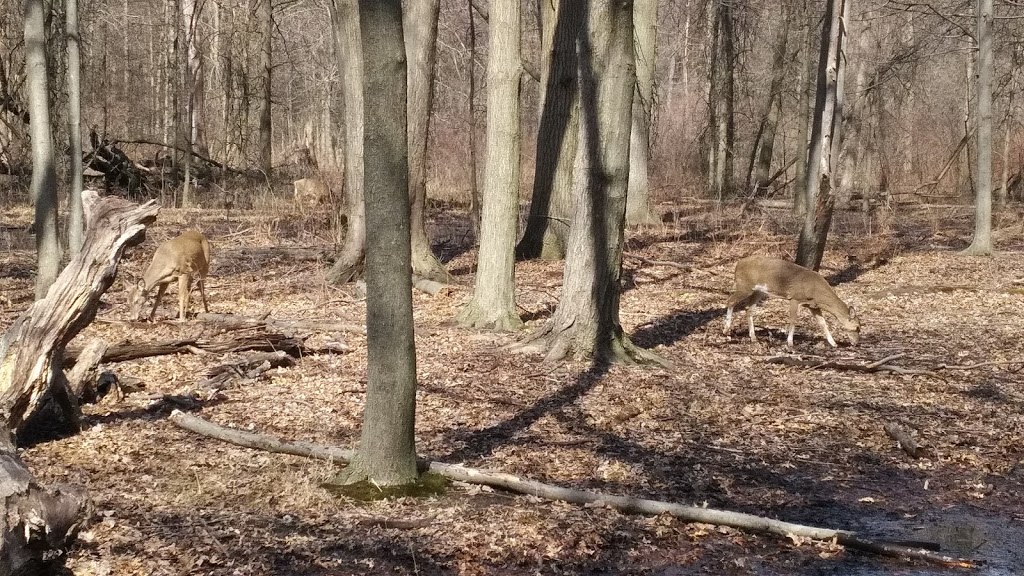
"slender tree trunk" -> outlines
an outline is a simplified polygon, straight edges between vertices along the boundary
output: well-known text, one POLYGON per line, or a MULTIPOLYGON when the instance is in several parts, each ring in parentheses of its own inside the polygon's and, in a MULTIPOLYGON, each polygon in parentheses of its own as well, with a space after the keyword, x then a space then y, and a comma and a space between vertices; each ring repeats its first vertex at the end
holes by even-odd
POLYGON ((84 217, 81 193, 83 188, 82 144, 81 133, 81 70, 80 47, 81 41, 78 18, 78 0, 66 0, 65 7, 67 46, 67 69, 66 76, 68 99, 69 155, 71 172, 70 176, 68 238, 69 250, 74 254, 81 249, 84 239, 84 217))
POLYGON ((260 96, 259 103, 260 107, 259 118, 259 168, 268 174, 272 171, 272 117, 271 113, 272 93, 272 70, 273 64, 272 49, 273 13, 272 0, 258 0, 257 15, 262 43, 260 49, 260 96))
POLYGON ((33 168, 30 198, 34 204, 37 258, 36 299, 44 298, 60 271, 61 250, 57 233, 57 193, 55 163, 51 131, 47 65, 45 51, 45 28, 43 0, 24 0, 24 27, 26 71, 33 168))
POLYGON ((415 275, 440 282, 446 282, 451 278, 432 251, 426 229, 426 172, 430 114, 432 106, 438 20, 440 0, 409 0, 405 3, 404 26, 408 65, 408 105, 409 177, 412 217, 412 270, 415 275))
POLYGON ((796 263, 814 270, 818 269, 822 260, 833 213, 835 176, 838 163, 842 109, 842 97, 845 62, 844 52, 845 28, 850 0, 829 0, 826 5, 826 13, 823 22, 821 51, 819 57, 815 111, 812 129, 808 171, 808 198, 811 200, 798 241, 796 263))
POLYGON ((488 91, 486 137, 487 152, 482 211, 482 231, 473 300, 459 313, 458 322, 464 326, 502 330, 514 330, 523 327, 515 306, 514 251, 518 220, 518 201, 520 182, 520 114, 519 93, 522 66, 520 52, 521 17, 519 0, 491 0, 489 14, 488 91))
POLYGON ((993 0, 977 0, 977 33, 978 43, 977 86, 977 179, 975 203, 975 230, 971 245, 964 251, 968 254, 991 255, 993 251, 992 234, 992 87, 993 61, 993 0))
POLYGON ((707 45, 709 50, 708 81, 708 130, 707 153, 707 189, 712 198, 720 200, 722 195, 718 177, 721 160, 719 156, 720 148, 718 144, 719 137, 720 91, 720 74, 717 70, 720 66, 721 53, 719 12, 717 5, 722 0, 708 0, 707 5, 708 16, 707 29, 707 45))
POLYGON ((345 146, 344 152, 346 205, 339 216, 347 216, 347 223, 343 247, 333 267, 328 274, 328 280, 335 283, 346 283, 361 275, 365 255, 366 225, 364 206, 364 181, 363 152, 364 130, 363 111, 364 107, 362 86, 363 70, 363 57, 359 26, 359 7, 356 0, 332 0, 329 4, 335 36, 335 47, 338 66, 347 82, 343 83, 345 146))
POLYGON ((650 225, 658 222, 651 208, 649 182, 650 125, 653 106, 653 92, 654 84, 657 8, 657 0, 634 0, 634 46, 636 62, 636 93, 633 99, 632 123, 630 142, 630 163, 626 215, 626 223, 631 226, 650 225))
POLYGON ((755 196, 766 194, 776 132, 776 125, 781 114, 782 87, 785 80, 789 21, 788 3, 782 3, 782 22, 777 35, 773 51, 771 77, 768 100, 765 106, 762 117, 762 126, 752 148, 751 161, 748 171, 747 186, 755 196))
POLYGON ((523 236, 515 250, 519 258, 538 258, 553 260, 564 258, 569 231, 569 224, 573 216, 573 165, 577 147, 577 131, 579 110, 577 76, 577 41, 581 25, 578 11, 574 9, 574 0, 542 0, 542 32, 541 117, 538 131, 535 176, 529 215, 523 236))
POLYGON ((192 158, 191 154, 196 142, 195 94, 196 72, 194 65, 198 59, 194 36, 196 28, 196 0, 181 0, 181 28, 183 32, 184 48, 180 53, 182 57, 181 67, 182 81, 182 122, 181 131, 183 136, 182 141, 184 145, 184 183, 182 188, 181 207, 191 207, 194 203, 193 193, 194 185, 192 174, 192 158))
POLYGON ((417 477, 414 431, 415 415, 416 369, 411 293, 411 251, 408 182, 407 83, 406 58, 400 0, 360 0, 359 9, 364 66, 363 85, 365 108, 365 155, 367 239, 367 388, 360 444, 356 455, 339 481, 350 483, 366 480, 376 485, 391 486, 412 483, 417 477))
POLYGON ((477 123, 476 114, 476 59, 477 55, 476 38, 475 11, 473 5, 473 0, 467 0, 468 40, 470 59, 468 74, 468 111, 469 129, 470 197, 471 201, 470 214, 471 224, 474 237, 479 245, 481 235, 482 203, 481 193, 478 183, 478 176, 476 152, 477 123))
POLYGON ((627 361, 652 360, 653 356, 634 346, 623 333, 619 320, 619 288, 629 164, 628 159, 629 140, 635 84, 632 24, 633 12, 632 2, 627 0, 563 4, 564 17, 573 12, 576 20, 587 24, 586 31, 579 35, 580 123, 579 145, 575 159, 577 197, 576 214, 569 237, 562 295, 553 317, 533 338, 526 348, 546 350, 549 362, 569 357, 627 361))
POLYGON ((719 124, 718 155, 720 162, 718 166, 717 183, 720 200, 735 193, 735 113, 735 64, 736 58, 734 38, 734 24, 732 8, 733 4, 730 0, 720 0, 719 6, 721 25, 719 38, 722 43, 722 55, 723 64, 718 70, 722 76, 718 120, 719 124))
POLYGON ((793 196, 794 202, 794 213, 799 216, 805 216, 810 202, 808 196, 807 169, 809 150, 808 134, 811 115, 810 105, 811 99, 811 93, 814 86, 811 80, 812 73, 813 51, 811 17, 808 12, 810 8, 807 0, 803 0, 803 10, 799 12, 803 19, 802 38, 802 50, 800 84, 797 107, 798 119, 797 150, 793 196))

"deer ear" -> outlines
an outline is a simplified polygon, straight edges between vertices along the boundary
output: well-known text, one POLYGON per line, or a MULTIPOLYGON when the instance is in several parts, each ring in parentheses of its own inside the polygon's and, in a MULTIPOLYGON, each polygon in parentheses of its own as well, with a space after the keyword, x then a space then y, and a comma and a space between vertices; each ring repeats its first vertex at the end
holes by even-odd
POLYGON ((852 319, 856 319, 856 314, 855 310, 853 306, 849 306, 849 317, 852 319))

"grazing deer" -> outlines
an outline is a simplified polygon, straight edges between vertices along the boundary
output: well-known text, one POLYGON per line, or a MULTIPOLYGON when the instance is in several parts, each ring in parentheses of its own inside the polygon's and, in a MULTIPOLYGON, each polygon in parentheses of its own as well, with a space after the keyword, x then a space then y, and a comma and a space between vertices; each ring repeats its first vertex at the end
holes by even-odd
POLYGON ((330 193, 329 188, 325 182, 316 178, 304 178, 293 182, 295 204, 300 208, 317 206, 326 203, 330 193))
POLYGON ((822 314, 822 310, 833 314, 844 329, 850 331, 851 342, 855 345, 859 342, 860 321, 855 317, 854 309, 849 307, 840 299, 822 276, 815 272, 791 262, 779 259, 760 256, 751 256, 738 261, 735 270, 735 288, 727 303, 724 333, 730 334, 734 309, 747 308, 747 317, 750 339, 755 342, 754 311, 760 302, 770 296, 789 300, 789 318, 787 345, 792 347, 796 320, 801 306, 806 306, 816 318, 831 346, 836 347, 836 343, 822 314))
POLYGON ((152 320, 166 289, 172 280, 178 278, 179 322, 183 322, 186 317, 192 280, 197 280, 205 312, 209 312, 205 291, 205 278, 209 270, 210 258, 210 246, 203 234, 195 230, 190 230, 161 244, 157 249, 150 264, 141 279, 127 286, 130 319, 137 320, 140 316, 148 295, 155 286, 160 286, 147 319, 152 320))

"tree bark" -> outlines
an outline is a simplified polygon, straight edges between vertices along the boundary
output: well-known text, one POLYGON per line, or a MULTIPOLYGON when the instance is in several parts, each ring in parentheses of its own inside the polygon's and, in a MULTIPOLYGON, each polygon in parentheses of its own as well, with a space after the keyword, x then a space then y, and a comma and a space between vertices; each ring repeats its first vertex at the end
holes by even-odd
POLYGON ((636 92, 633 97, 631 134, 630 139, 630 164, 627 196, 626 223, 631 226, 653 225, 659 222, 651 208, 649 183, 650 127, 653 108, 653 96, 656 55, 656 26, 658 5, 657 0, 634 0, 634 48, 636 63, 636 92))
POLYGON ((470 210, 471 227, 475 241, 479 246, 481 236, 482 202, 481 192, 478 182, 477 142, 476 85, 476 68, 477 52, 475 12, 472 0, 467 0, 467 10, 469 58, 470 62, 468 73, 468 120, 470 136, 469 143, 470 199, 471 203, 470 210))
POLYGON ((814 85, 811 81, 813 58, 812 26, 810 21, 809 8, 807 0, 803 0, 803 10, 798 12, 801 16, 803 21, 802 32, 802 50, 800 84, 797 107, 798 119, 798 126, 796 160, 793 197, 794 203, 794 215, 804 217, 810 203, 808 199, 807 169, 809 149, 808 134, 811 112, 810 108, 811 94, 814 85))
POLYGON ((519 92, 522 68, 520 52, 521 17, 519 0, 491 0, 489 15, 489 44, 487 121, 486 130, 487 156, 483 195, 481 236, 476 279, 473 298, 459 314, 457 321, 464 326, 502 330, 517 330, 523 325, 515 306, 514 251, 518 220, 518 201, 520 181, 520 115, 519 92))
POLYGON ((561 9, 586 23, 586 32, 579 36, 580 123, 579 145, 575 159, 576 214, 570 233, 564 276, 564 286, 558 306, 551 320, 532 337, 525 348, 547 351, 546 360, 555 361, 568 357, 594 358, 600 361, 628 361, 651 360, 654 356, 635 347, 623 333, 619 320, 619 285, 629 164, 629 138, 635 82, 632 23, 633 19, 632 1, 563 4, 561 9))
POLYGON ((807 196, 810 201, 798 241, 796 263, 813 270, 818 270, 823 257, 834 206, 833 186, 838 180, 834 177, 838 164, 842 107, 843 78, 845 65, 844 48, 847 18, 850 0, 828 0, 823 22, 821 50, 819 57, 815 110, 812 130, 807 182, 807 196))
POLYGON ((336 481, 346 483, 368 480, 382 486, 400 485, 415 481, 417 474, 414 438, 416 371, 411 294, 411 261, 407 115, 406 56, 403 35, 401 2, 397 0, 361 0, 359 6, 364 65, 363 88, 365 107, 364 165, 366 188, 367 247, 366 262, 367 298, 367 343, 368 365, 366 401, 359 449, 349 468, 336 481))
POLYGON ((577 41, 583 26, 571 0, 551 1, 546 0, 541 3, 542 36, 541 115, 537 139, 537 151, 534 183, 529 215, 523 236, 516 248, 517 257, 528 259, 537 258, 556 260, 564 258, 574 204, 573 189, 573 165, 577 147, 579 100, 577 73, 577 41))
POLYGON ((33 168, 30 197, 35 209, 35 220, 37 259, 37 275, 35 287, 36 300, 42 299, 56 279, 60 270, 61 250, 57 233, 57 211, 58 207, 55 163, 51 130, 47 64, 45 52, 45 35, 44 6, 42 0, 24 0, 24 30, 27 85, 33 168))
POLYGON ((411 227, 412 270, 415 275, 442 283, 450 281, 450 276, 432 251, 426 228, 426 172, 430 114, 433 98, 437 30, 439 19, 440 0, 408 0, 405 4, 403 18, 408 66, 408 91, 409 193, 411 200, 411 227))
POLYGON ((272 168, 272 118, 271 114, 272 94, 272 69, 273 65, 272 52, 273 12, 272 0, 257 0, 257 14, 258 24, 261 36, 261 42, 259 58, 260 73, 259 126, 259 168, 269 175, 272 168))
POLYGON ((790 22, 787 2, 782 4, 782 20, 774 47, 768 99, 762 117, 762 128, 752 148, 751 167, 748 171, 748 186, 754 197, 767 195, 767 189, 776 134, 776 126, 781 116, 782 87, 785 80, 788 33, 790 22))
POLYGON ((346 283, 360 277, 364 261, 366 238, 364 194, 363 139, 364 134, 362 81, 363 73, 363 58, 359 27, 359 9, 357 0, 332 0, 329 5, 335 39, 335 48, 338 67, 346 81, 342 83, 345 114, 345 149, 344 153, 345 187, 347 222, 344 245, 335 263, 326 278, 333 283, 346 283))
POLYGON ((78 0, 66 0, 65 5, 67 47, 67 68, 66 77, 68 97, 69 157, 70 165, 70 187, 68 198, 69 211, 68 222, 68 246, 73 255, 81 249, 84 240, 84 217, 82 206, 83 173, 81 131, 81 68, 80 49, 81 39, 79 29, 78 0))
POLYGON ((977 101, 977 154, 976 167, 977 179, 975 203, 975 228, 972 243, 963 253, 978 255, 991 255, 993 251, 992 234, 992 85, 993 63, 993 0, 977 0, 977 14, 978 62, 976 67, 977 101))

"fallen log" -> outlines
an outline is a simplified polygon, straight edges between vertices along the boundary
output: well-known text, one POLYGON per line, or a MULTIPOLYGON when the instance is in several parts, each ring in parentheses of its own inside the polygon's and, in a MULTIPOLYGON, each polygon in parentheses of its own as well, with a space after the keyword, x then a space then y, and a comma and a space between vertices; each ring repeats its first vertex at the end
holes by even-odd
POLYGON ((765 359, 766 363, 813 369, 823 369, 844 370, 870 373, 887 372, 905 375, 936 375, 933 370, 910 369, 888 363, 904 355, 898 354, 881 360, 863 364, 832 361, 818 358, 805 358, 787 355, 769 357, 765 359))
POLYGON ((16 452, 15 435, 47 398, 55 398, 64 408, 76 413, 65 414, 71 423, 77 419, 77 404, 64 401, 70 396, 62 369, 62 361, 67 343, 94 319, 102 293, 113 283, 119 260, 125 248, 141 242, 147 225, 156 219, 158 208, 155 202, 138 205, 116 197, 101 198, 93 189, 82 192, 86 223, 86 234, 82 248, 65 267, 45 296, 35 302, 13 322, 0 341, 0 494, 3 498, 4 516, 0 538, 0 574, 56 573, 59 569, 64 553, 75 540, 79 521, 87 500, 83 491, 68 488, 47 490, 36 483, 16 452))
POLYGON ((224 389, 233 381, 240 380, 253 380, 272 368, 291 366, 295 364, 294 358, 283 351, 263 352, 252 354, 237 362, 221 364, 210 369, 207 373, 207 378, 200 382, 199 386, 217 391, 224 389))
POLYGON ((107 349, 107 343, 101 339, 93 339, 84 347, 78 355, 77 360, 67 374, 68 386, 73 396, 84 402, 95 402, 97 398, 97 378, 98 367, 107 349))
POLYGON ((891 422, 886 424, 882 427, 886 433, 897 442, 901 449, 913 458, 917 458, 922 455, 922 448, 911 438, 909 434, 896 424, 891 422))
MULTIPOLYGON (((153 343, 133 343, 108 346, 102 357, 102 363, 120 362, 149 357, 196 352, 219 353, 250 351, 259 351, 270 352, 280 350, 297 357, 310 352, 304 348, 303 341, 280 333, 259 332, 253 334, 239 335, 215 339, 195 338, 178 339, 153 343)), ((67 355, 72 361, 77 360, 78 349, 69 349, 67 355)))
MULTIPOLYGON (((793 536, 836 542, 850 548, 903 559, 923 560, 950 567, 974 567, 970 560, 936 553, 925 549, 870 539, 853 532, 802 525, 744 513, 584 491, 543 483, 500 472, 482 470, 420 459, 420 471, 430 471, 457 481, 490 486, 548 499, 592 506, 604 506, 625 513, 652 515, 667 514, 685 521, 725 526, 786 537, 793 536)), ((241 446, 279 453, 322 459, 335 463, 349 463, 355 451, 305 442, 287 442, 271 436, 227 428, 179 411, 174 411, 170 417, 171 422, 182 428, 198 434, 241 446)))
POLYGON ((294 335, 300 334, 305 336, 313 332, 347 332, 365 335, 366 331, 364 326, 350 323, 303 319, 293 319, 273 318, 269 314, 259 317, 250 317, 231 314, 209 313, 201 313, 196 316, 197 321, 218 326, 230 330, 238 330, 263 327, 294 335))

